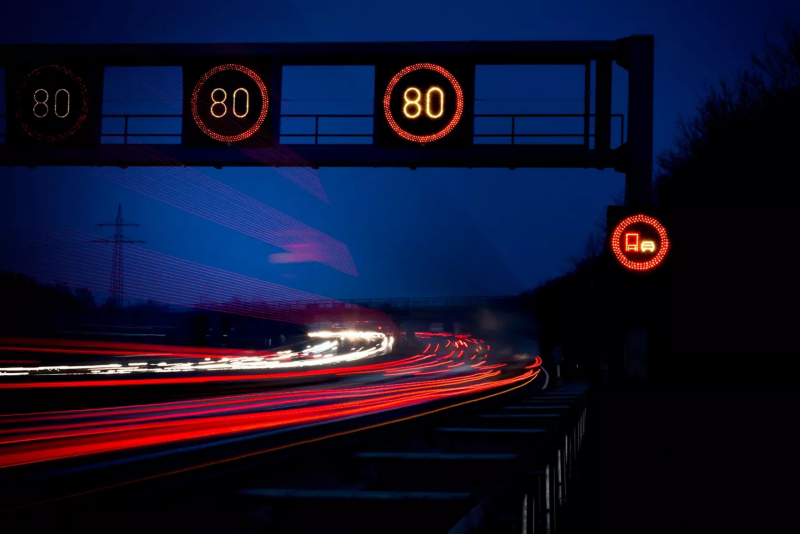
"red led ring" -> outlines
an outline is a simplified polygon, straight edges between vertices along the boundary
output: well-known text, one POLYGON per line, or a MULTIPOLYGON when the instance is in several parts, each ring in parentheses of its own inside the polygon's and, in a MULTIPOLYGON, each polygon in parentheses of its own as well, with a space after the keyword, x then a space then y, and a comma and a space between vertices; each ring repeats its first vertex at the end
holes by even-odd
POLYGON ((442 67, 434 64, 426 63, 419 63, 404 68, 391 79, 388 85, 384 99, 384 108, 387 120, 392 129, 403 138, 412 142, 425 143, 438 140, 450 133, 459 122, 463 112, 464 104, 464 99, 463 92, 460 85, 454 76, 448 71, 442 67), (420 136, 412 134, 402 129, 393 118, 390 111, 390 99, 392 91, 395 86, 400 79, 407 74, 422 69, 431 70, 440 74, 449 80, 456 92, 456 111, 454 116, 451 120, 443 129, 436 133, 424 136, 420 136))
POLYGON ((267 90, 266 86, 256 72, 244 66, 233 64, 227 64, 215 67, 203 75, 197 83, 193 91, 191 101, 191 107, 194 120, 200 129, 208 136, 218 141, 230 143, 241 141, 250 137, 260 128, 266 117, 269 103, 267 90), (256 83, 261 93, 263 104, 261 112, 255 123, 247 130, 239 134, 231 136, 222 135, 215 132, 205 125, 199 115, 197 108, 197 103, 200 91, 205 82, 213 75, 226 70, 233 70, 241 72, 248 76, 256 83))
POLYGON ((57 65, 47 65, 36 69, 30 72, 21 83, 17 91, 17 96, 18 108, 16 114, 17 119, 21 127, 27 134, 36 139, 43 141, 56 142, 61 141, 73 135, 81 126, 85 120, 89 111, 88 90, 79 77, 68 68, 57 65), (22 116, 21 97, 21 93, 30 78, 44 70, 54 70, 68 75, 81 88, 82 104, 81 113, 73 126, 64 133, 56 135, 44 135, 31 130, 29 125, 24 120, 22 116))
POLYGON ((631 216, 626 218, 618 224, 613 233, 611 239, 611 244, 613 252, 622 265, 628 269, 638 271, 644 271, 652 269, 662 262, 669 248, 669 242, 666 230, 656 219, 642 214, 631 216), (660 240, 659 250, 650 260, 642 262, 635 262, 628 259, 624 254, 620 245, 620 238, 624 230, 628 227, 637 223, 642 223, 650 225, 658 232, 660 240))

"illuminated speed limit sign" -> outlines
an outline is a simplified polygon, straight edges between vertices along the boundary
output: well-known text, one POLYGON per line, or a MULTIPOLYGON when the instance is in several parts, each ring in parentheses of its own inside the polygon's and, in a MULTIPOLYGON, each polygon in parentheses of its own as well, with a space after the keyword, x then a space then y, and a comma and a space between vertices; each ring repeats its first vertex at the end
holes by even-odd
POLYGON ((210 67, 184 68, 185 107, 184 116, 184 146, 250 146, 247 144, 269 144, 269 129, 270 93, 268 86, 269 79, 266 75, 270 70, 265 62, 226 61, 210 67))
POLYGON ((385 146, 441 146, 470 145, 472 130, 472 110, 474 78, 474 67, 466 68, 433 61, 419 61, 400 66, 379 65, 376 70, 376 112, 378 128, 378 144, 385 146))
POLYGON ((97 124, 96 115, 102 83, 92 66, 76 64, 72 61, 60 62, 43 62, 34 67, 22 66, 7 69, 7 87, 9 92, 7 100, 9 111, 7 115, 9 142, 33 145, 68 146, 90 145, 96 142, 97 124))

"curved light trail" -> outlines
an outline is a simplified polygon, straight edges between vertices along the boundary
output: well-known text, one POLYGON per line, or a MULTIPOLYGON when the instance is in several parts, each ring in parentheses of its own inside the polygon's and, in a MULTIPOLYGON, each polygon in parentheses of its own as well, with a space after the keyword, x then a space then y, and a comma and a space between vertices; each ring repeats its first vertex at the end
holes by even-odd
MULTIPOLYGON (((317 386, 235 395, 218 395, 205 398, 101 408, 4 415, 0 416, 0 468, 151 446, 170 446, 191 440, 210 439, 280 428, 289 428, 380 412, 509 387, 537 377, 542 363, 540 357, 523 369, 506 373, 506 363, 489 361, 489 345, 469 336, 452 337, 421 334, 420 338, 434 340, 421 353, 401 358, 351 365, 343 358, 358 359, 388 353, 391 337, 377 332, 316 332, 303 353, 293 350, 257 356, 232 355, 230 349, 218 354, 206 352, 200 362, 178 362, 170 365, 121 366, 98 371, 87 366, 1 368, 0 372, 13 374, 6 381, 0 375, 0 389, 72 388, 110 386, 147 386, 235 380, 265 380, 290 376, 327 376, 346 381, 340 385, 317 386), (334 344, 342 341, 347 336, 361 345, 340 355, 333 354, 334 344), (190 372, 192 376, 145 378, 142 373, 190 372), (52 376, 75 373, 87 375, 84 380, 52 380, 52 376), (123 369, 131 378, 107 379, 106 371, 123 369), (271 368, 271 373, 253 373, 249 370, 271 368), (281 366, 292 365, 295 371, 282 372, 281 366), (275 360, 286 356, 304 358, 292 360, 275 360), (310 365, 318 366, 328 364, 325 368, 302 369, 310 365), (315 358, 315 350, 328 356, 315 358), (450 347, 457 344, 461 348, 457 351, 450 347), (212 370, 217 374, 204 376, 212 370)), ((53 344, 63 347, 86 343, 62 340, 53 344)), ((189 350, 174 350, 179 354, 194 354, 189 350)), ((124 350, 135 350, 134 344, 126 344, 124 350)), ((99 342, 92 342, 92 348, 99 348, 99 342)), ((25 340, 13 338, 19 344, 25 340)))

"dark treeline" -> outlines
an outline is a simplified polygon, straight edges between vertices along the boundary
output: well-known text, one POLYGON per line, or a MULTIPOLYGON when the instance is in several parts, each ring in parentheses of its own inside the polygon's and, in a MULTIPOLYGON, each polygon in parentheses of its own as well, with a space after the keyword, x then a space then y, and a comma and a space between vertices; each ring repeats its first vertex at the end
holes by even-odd
POLYGON ((589 246, 573 271, 522 295, 530 309, 536 312, 542 327, 541 348, 546 355, 560 345, 569 359, 591 362, 595 366, 604 357, 621 357, 624 329, 633 325, 647 330, 652 377, 670 380, 678 364, 700 379, 791 377, 787 366, 794 365, 792 352, 800 349, 795 333, 796 307, 800 293, 795 264, 798 202, 795 193, 800 142, 800 25, 785 25, 780 42, 766 44, 761 54, 754 54, 750 68, 706 91, 693 118, 679 121, 679 136, 672 147, 658 156, 654 182, 655 204, 670 232, 673 248, 663 270, 646 282, 634 281, 633 291, 650 292, 650 299, 638 298, 629 310, 631 285, 623 288, 607 247, 589 246), (777 357, 765 357, 765 350, 777 357))
POLYGON ((303 326, 242 315, 198 308, 176 308, 152 300, 115 308, 106 300, 98 301, 90 290, 83 288, 72 288, 62 283, 46 284, 20 273, 0 272, 0 293, 2 312, 0 323, 0 336, 68 337, 85 339, 199 346, 262 349, 296 341, 304 336, 306 330, 303 326))
POLYGON ((0 322, 0 332, 4 335, 30 335, 45 331, 51 331, 59 326, 74 323, 84 323, 93 321, 99 313, 98 306, 93 294, 86 288, 74 290, 63 284, 41 284, 33 278, 20 273, 0 272, 0 294, 2 298, 3 318, 0 322))

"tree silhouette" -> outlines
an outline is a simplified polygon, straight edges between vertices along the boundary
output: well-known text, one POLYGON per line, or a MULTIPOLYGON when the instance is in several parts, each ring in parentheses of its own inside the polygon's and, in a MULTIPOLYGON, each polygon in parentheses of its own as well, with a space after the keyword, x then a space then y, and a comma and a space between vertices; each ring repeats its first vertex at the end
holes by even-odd
POLYGON ((776 44, 766 43, 761 56, 753 55, 752 66, 740 73, 733 82, 720 81, 719 87, 710 87, 697 107, 697 114, 690 120, 679 120, 680 134, 673 147, 659 156, 655 184, 658 204, 675 209, 702 207, 721 208, 766 207, 796 207, 796 201, 791 194, 795 190, 800 121, 800 25, 787 23, 782 29, 780 42, 776 44))
MULTIPOLYGON (((723 369, 738 369, 730 350, 782 349, 793 344, 791 318, 774 304, 778 298, 790 305, 797 301, 792 263, 779 256, 773 261, 763 261, 763 251, 784 251, 795 241, 793 218, 779 213, 796 211, 799 204, 794 194, 800 144, 800 25, 785 24, 778 43, 766 43, 760 55, 753 54, 751 66, 735 76, 732 82, 722 81, 699 100, 695 117, 679 120, 679 134, 672 147, 659 155, 655 177, 656 201, 670 216, 670 231, 679 248, 672 253, 673 270, 661 291, 665 298, 652 307, 650 323, 639 324, 651 332, 650 342, 662 361, 671 362, 674 350, 703 350, 702 359, 693 360, 693 373, 698 374, 699 366, 705 366, 711 376, 720 377, 723 369), (706 349, 724 352, 724 356, 711 356, 706 349)), ((588 238, 583 254, 572 260, 572 271, 523 294, 523 300, 540 321, 543 356, 559 345, 574 355, 593 351, 602 353, 618 344, 621 325, 614 318, 621 305, 603 267, 612 263, 596 232, 588 238), (590 345, 581 343, 592 335, 596 336, 590 345)))

